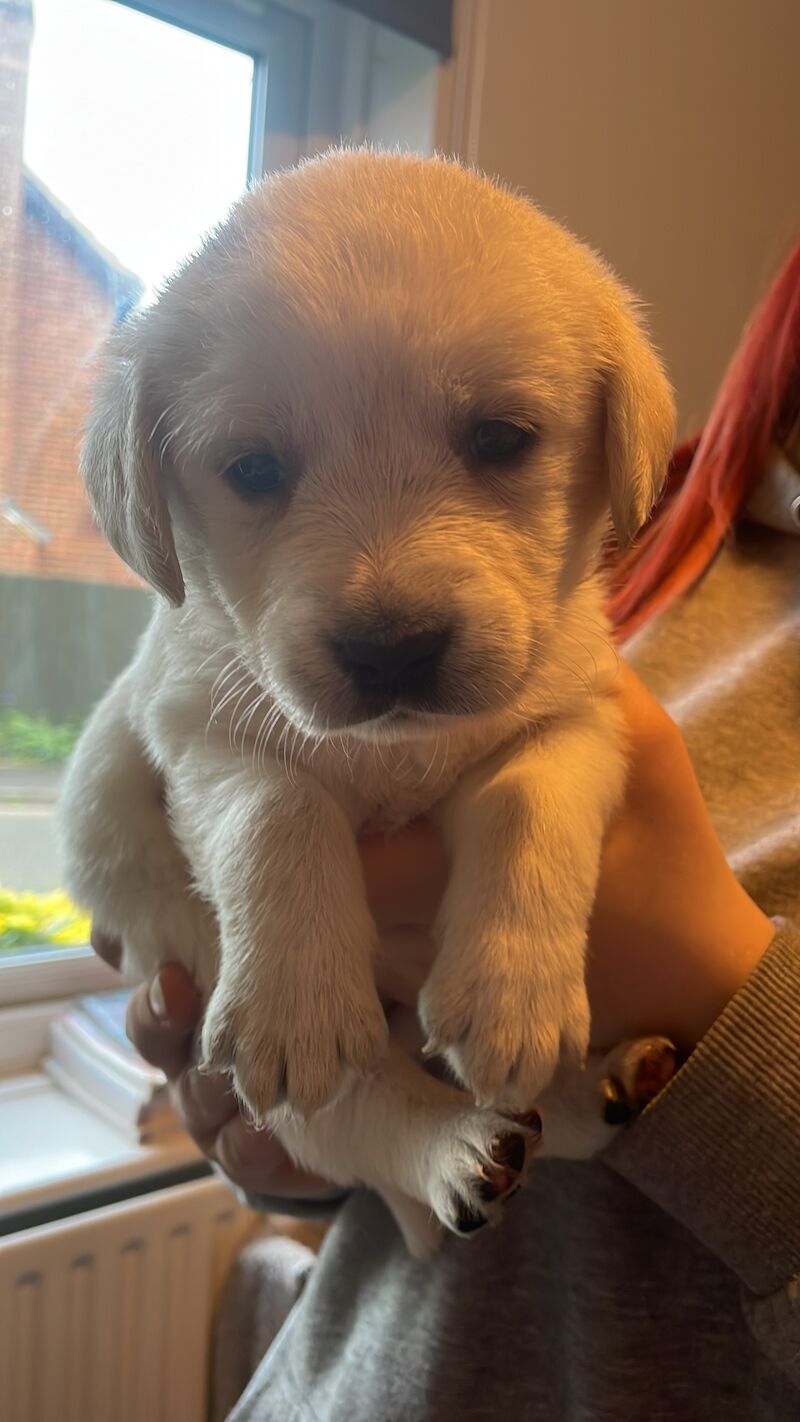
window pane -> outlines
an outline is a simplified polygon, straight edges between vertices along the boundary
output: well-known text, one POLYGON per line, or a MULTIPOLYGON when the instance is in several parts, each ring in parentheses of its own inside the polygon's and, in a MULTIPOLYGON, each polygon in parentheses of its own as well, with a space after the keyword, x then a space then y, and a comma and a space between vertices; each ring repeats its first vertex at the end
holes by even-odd
POLYGON ((68 903, 42 894, 59 889, 52 817, 64 757, 92 705, 127 661, 149 614, 148 597, 94 529, 77 473, 77 455, 96 353, 113 327, 132 307, 151 298, 156 285, 224 213, 246 184, 253 74, 252 58, 109 0, 36 0, 32 9, 20 0, 0 0, 0 628, 0 949, 41 941, 52 931, 63 941, 85 935, 85 922, 70 919, 68 903))
POLYGON ((30 64, 24 136, 24 162, 110 253, 150 288, 165 276, 227 210, 246 185, 253 65, 250 57, 109 0, 35 0, 35 25, 30 64))

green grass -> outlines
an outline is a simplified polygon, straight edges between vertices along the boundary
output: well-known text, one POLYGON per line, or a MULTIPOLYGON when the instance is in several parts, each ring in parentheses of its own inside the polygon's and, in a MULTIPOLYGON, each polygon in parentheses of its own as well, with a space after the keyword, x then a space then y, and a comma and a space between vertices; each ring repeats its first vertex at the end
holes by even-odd
POLYGON ((77 724, 55 725, 43 716, 36 716, 11 708, 2 708, 0 712, 0 760, 20 765, 59 765, 69 757, 82 728, 77 724))

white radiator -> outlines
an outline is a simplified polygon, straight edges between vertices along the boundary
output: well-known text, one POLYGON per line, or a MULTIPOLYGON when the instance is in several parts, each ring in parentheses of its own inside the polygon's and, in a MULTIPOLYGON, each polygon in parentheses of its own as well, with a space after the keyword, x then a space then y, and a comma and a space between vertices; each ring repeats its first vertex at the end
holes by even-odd
POLYGON ((254 1227, 254 1218, 219 1180, 208 1179, 158 1192, 0 1239, 0 1422, 204 1422, 207 1411, 211 1328, 217 1296, 232 1259, 254 1227))

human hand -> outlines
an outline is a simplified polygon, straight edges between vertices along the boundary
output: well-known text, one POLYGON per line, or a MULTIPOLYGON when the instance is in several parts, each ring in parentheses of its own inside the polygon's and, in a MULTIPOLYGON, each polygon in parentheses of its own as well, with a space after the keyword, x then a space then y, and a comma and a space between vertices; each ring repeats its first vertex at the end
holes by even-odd
POLYGON ((775 934, 774 925, 745 892, 729 866, 709 816, 686 747, 678 727, 630 669, 623 667, 619 691, 631 739, 632 756, 623 809, 609 830, 603 850, 601 873, 590 927, 587 981, 593 1017, 593 1041, 606 1048, 623 1039, 659 1033, 672 1039, 684 1056, 691 1051, 751 974, 775 934))

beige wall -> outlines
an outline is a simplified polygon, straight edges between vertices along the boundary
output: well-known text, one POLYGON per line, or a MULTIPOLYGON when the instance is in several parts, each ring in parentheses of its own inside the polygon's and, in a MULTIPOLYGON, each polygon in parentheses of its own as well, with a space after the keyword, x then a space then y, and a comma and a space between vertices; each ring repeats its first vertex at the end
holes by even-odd
POLYGON ((651 324, 679 394, 682 428, 691 427, 704 413, 750 306, 800 231, 800 0, 488 0, 489 30, 478 142, 477 162, 525 189, 540 205, 598 248, 651 307, 651 324))

